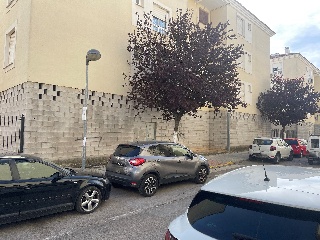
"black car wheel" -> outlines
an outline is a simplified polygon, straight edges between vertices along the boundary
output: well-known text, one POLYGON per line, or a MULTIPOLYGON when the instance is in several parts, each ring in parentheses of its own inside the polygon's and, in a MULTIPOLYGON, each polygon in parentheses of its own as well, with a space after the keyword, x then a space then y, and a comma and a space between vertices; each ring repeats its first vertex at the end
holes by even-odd
POLYGON ((254 156, 250 154, 249 157, 249 161, 251 161, 255 160, 255 157, 254 156))
POLYGON ((313 165, 313 160, 309 160, 308 158, 308 163, 309 165, 313 165))
POLYGON ((155 194, 157 190, 159 185, 158 180, 158 179, 155 175, 151 174, 147 174, 143 179, 139 187, 139 193, 144 196, 146 197, 150 197, 154 195, 155 194))
POLYGON ((198 184, 201 184, 206 182, 208 174, 208 171, 206 167, 202 166, 198 169, 198 170, 196 174, 195 182, 198 184))
POLYGON ((89 186, 80 191, 76 204, 76 210, 81 213, 90 213, 92 212, 100 205, 101 201, 101 193, 99 189, 97 187, 93 186, 89 186))

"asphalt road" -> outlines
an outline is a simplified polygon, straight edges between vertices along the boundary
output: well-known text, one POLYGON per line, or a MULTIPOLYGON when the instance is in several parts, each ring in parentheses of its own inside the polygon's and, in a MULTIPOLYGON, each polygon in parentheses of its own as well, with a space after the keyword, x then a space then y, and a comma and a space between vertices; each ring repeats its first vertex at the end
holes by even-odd
MULTIPOLYGON (((199 191, 201 185, 194 184, 193 182, 180 182, 160 187, 156 195, 150 198, 141 197, 136 190, 128 188, 112 188, 111 196, 109 200, 103 203, 97 211, 88 215, 83 215, 73 211, 56 214, 31 220, 0 226, 0 239, 10 240, 27 239, 33 240, 40 239, 78 239, 139 240, 159 240, 163 239, 168 225, 174 219, 186 210, 195 194, 199 191)), ((222 167, 213 168, 209 178, 209 180, 223 173, 242 166, 263 164, 261 161, 250 162, 241 160, 238 164, 222 167)), ((300 159, 296 158, 292 162, 284 161, 280 163, 286 165, 309 166, 305 158, 300 159)), ((265 161, 265 165, 272 164, 265 161)), ((313 167, 319 167, 320 165, 316 165, 313 167)))

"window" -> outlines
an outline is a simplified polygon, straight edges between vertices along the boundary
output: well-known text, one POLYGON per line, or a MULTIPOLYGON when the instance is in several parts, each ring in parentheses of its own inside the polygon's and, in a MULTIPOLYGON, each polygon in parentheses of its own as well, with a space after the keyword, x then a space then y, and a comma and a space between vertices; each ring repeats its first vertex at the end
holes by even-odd
POLYGON ((248 31, 252 31, 252 27, 251 23, 248 23, 248 31))
POLYGON ((1 162, 0 165, 0 181, 8 181, 12 180, 12 177, 10 167, 8 162, 1 162))
POLYGON ((188 210, 187 216, 189 221, 193 228, 209 237, 216 239, 233 239, 237 240, 244 239, 258 239, 263 240, 276 239, 280 240, 289 239, 301 240, 308 239, 319 239, 320 235, 319 230, 319 224, 320 220, 318 211, 302 209, 248 199, 204 191, 200 191, 193 200, 188 210))
POLYGON ((165 34, 166 28, 166 21, 158 18, 154 16, 153 17, 153 30, 157 32, 160 32, 161 34, 165 34))
POLYGON ((251 63, 252 61, 252 55, 250 54, 248 54, 248 62, 251 63))
POLYGON ((207 23, 208 25, 209 20, 209 16, 208 12, 204 11, 203 9, 199 8, 199 22, 206 25, 207 23))
POLYGON ((16 29, 16 25, 14 25, 14 26, 10 28, 11 29, 7 31, 5 37, 5 48, 4 55, 5 53, 4 60, 4 68, 5 68, 10 65, 13 66, 14 64, 15 57, 16 41, 17 36, 16 29))
POLYGON ((136 146, 122 144, 118 145, 118 146, 113 154, 114 156, 125 157, 134 157, 140 154, 141 150, 140 147, 136 146))
POLYGON ((161 5, 157 4, 154 3, 153 8, 152 15, 153 13, 153 30, 162 34, 165 34, 167 27, 167 23, 169 19, 169 10, 166 9, 166 7, 161 5))
POLYGON ((47 178, 51 177, 54 173, 59 172, 58 170, 52 167, 39 162, 34 162, 23 160, 17 160, 16 162, 17 166, 20 176, 21 179, 43 178, 47 178))
POLYGON ((238 15, 237 18, 237 30, 238 34, 241 34, 239 35, 245 36, 245 22, 243 18, 238 15))

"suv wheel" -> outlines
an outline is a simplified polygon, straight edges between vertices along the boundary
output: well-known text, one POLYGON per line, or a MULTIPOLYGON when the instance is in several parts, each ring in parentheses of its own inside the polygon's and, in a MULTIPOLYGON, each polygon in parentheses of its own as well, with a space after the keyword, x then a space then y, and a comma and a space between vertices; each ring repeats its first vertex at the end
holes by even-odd
POLYGON ((281 155, 278 153, 277 153, 274 159, 274 163, 279 164, 281 159, 281 155))
POLYGON ((201 165, 196 174, 195 180, 195 183, 200 184, 205 183, 207 179, 208 173, 208 171, 206 167, 202 166, 201 165))
POLYGON ((146 197, 150 197, 154 195, 156 192, 158 188, 158 180, 156 176, 152 174, 149 174, 145 176, 141 182, 140 186, 139 187, 139 193, 142 195, 146 197))
POLYGON ((249 157, 249 161, 251 161, 255 160, 254 156, 250 154, 249 157))
POLYGON ((291 151, 289 156, 287 160, 290 161, 294 160, 293 159, 293 152, 291 151))
POLYGON ((81 213, 90 213, 92 212, 100 205, 101 201, 101 193, 99 189, 97 187, 93 186, 89 186, 80 191, 76 204, 76 210, 81 213))
POLYGON ((309 165, 313 165, 313 160, 308 159, 308 163, 309 165))

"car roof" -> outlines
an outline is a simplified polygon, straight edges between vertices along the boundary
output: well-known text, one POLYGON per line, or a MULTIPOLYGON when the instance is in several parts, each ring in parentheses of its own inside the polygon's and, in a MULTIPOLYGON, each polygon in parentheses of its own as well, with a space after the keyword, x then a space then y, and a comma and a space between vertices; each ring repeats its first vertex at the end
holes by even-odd
POLYGON ((174 142, 166 141, 159 141, 153 140, 150 140, 146 141, 138 141, 126 143, 118 144, 121 145, 126 145, 141 146, 149 145, 160 144, 174 144, 174 142))
POLYGON ((202 190, 212 192, 260 201, 305 209, 320 211, 320 169, 308 167, 286 166, 274 165, 260 166, 251 166, 237 169, 216 178, 212 180, 201 188, 202 190), (265 177, 265 173, 270 180, 268 181, 264 181, 265 177))
POLYGON ((29 154, 17 153, 1 153, 0 155, 0 159, 5 159, 20 158, 24 158, 38 160, 42 160, 41 158, 34 155, 29 154))

